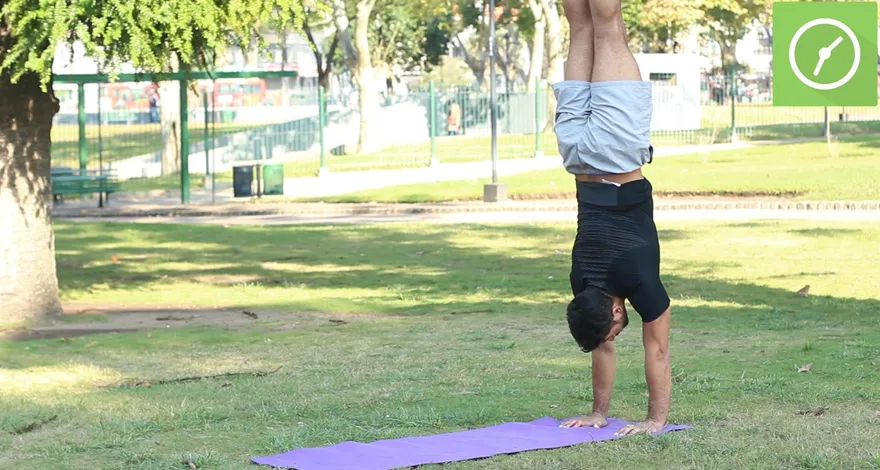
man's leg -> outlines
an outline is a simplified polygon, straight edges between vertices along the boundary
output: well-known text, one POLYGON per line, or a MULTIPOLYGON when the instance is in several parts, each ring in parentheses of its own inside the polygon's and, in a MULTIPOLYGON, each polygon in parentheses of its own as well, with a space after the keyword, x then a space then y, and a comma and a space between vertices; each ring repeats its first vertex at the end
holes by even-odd
MULTIPOLYGON (((584 4, 588 1, 591 14, 594 32, 594 63, 592 75, 592 81, 596 82, 607 81, 625 81, 630 80, 641 81, 641 76, 637 63, 628 46, 627 35, 621 13, 621 0, 581 0, 584 4)), ((571 42, 574 46, 574 35, 571 42)))
POLYGON ((594 31, 588 0, 563 0, 563 7, 570 24, 570 40, 568 60, 565 67, 565 80, 553 85, 557 103, 555 125, 559 151, 565 168, 572 174, 583 173, 586 169, 578 153, 578 147, 592 113, 592 102, 591 84, 594 59, 593 54, 594 31))
POLYGON ((589 0, 564 0, 563 5, 564 11, 570 25, 570 38, 569 51, 564 73, 566 80, 590 82, 592 79, 594 59, 594 30, 590 7, 589 0))
POLYGON ((610 174, 624 174, 631 178, 645 164, 651 161, 650 130, 652 115, 652 97, 650 81, 643 81, 635 58, 628 46, 626 33, 621 12, 621 0, 581 0, 589 3, 594 35, 594 57, 591 87, 590 108, 590 119, 576 147, 580 159, 599 172, 610 174))

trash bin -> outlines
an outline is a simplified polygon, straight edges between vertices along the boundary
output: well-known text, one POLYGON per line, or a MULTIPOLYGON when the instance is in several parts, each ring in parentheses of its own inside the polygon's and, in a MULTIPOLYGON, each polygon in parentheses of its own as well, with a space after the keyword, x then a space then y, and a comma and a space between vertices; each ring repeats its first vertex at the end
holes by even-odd
POLYGON ((284 168, 282 164, 264 165, 262 174, 263 180, 263 194, 268 195, 283 195, 284 177, 284 168))
POLYGON ((233 181, 234 197, 251 197, 253 193, 254 167, 251 165, 245 165, 241 166, 233 166, 233 181))

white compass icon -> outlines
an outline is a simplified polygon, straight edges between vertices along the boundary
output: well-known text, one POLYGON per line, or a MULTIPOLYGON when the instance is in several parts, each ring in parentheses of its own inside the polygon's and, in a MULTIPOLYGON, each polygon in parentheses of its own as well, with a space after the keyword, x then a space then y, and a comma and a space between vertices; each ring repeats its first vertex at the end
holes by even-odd
MULTIPOLYGON (((792 39, 789 50, 789 60, 793 71, 799 80, 810 87, 819 90, 832 90, 840 87, 849 82, 858 70, 860 59, 860 44, 852 29, 840 21, 829 18, 819 18, 810 21, 799 28, 792 39), (834 26, 843 32, 853 44, 855 54, 852 65, 846 75, 832 83, 819 83, 807 77, 799 68, 796 61, 796 50, 798 42, 803 34, 810 29, 822 25, 834 26)), ((832 52, 844 41, 844 36, 837 36, 828 46, 821 48, 818 52, 817 62, 812 75, 817 78, 824 64, 831 56, 832 52)))

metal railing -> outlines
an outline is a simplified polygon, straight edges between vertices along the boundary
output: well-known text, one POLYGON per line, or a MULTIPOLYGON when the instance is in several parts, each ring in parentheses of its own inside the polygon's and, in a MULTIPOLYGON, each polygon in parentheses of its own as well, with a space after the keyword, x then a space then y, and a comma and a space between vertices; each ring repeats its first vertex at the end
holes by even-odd
MULTIPOLYGON (((56 116, 52 136, 53 166, 113 171, 121 181, 122 189, 180 188, 181 202, 188 203, 191 186, 231 180, 231 167, 242 162, 270 160, 284 165, 284 177, 315 176, 327 172, 401 168, 490 159, 490 107, 488 94, 470 89, 434 86, 412 91, 384 91, 368 123, 370 139, 366 147, 357 152, 360 123, 357 95, 351 90, 334 88, 330 93, 317 86, 283 86, 283 81, 297 78, 296 72, 257 72, 202 74, 122 75, 112 83, 106 75, 55 76, 55 92, 61 102, 61 112, 56 116), (151 106, 149 87, 161 80, 178 82, 179 94, 167 102, 179 103, 178 127, 162 127, 164 99, 151 106), (174 168, 165 168, 170 162, 178 162, 174 168)), ((822 136, 828 124, 833 133, 855 135, 880 132, 880 111, 877 107, 813 108, 772 106, 772 81, 742 75, 704 76, 699 92, 663 83, 655 83, 652 140, 655 146, 717 143, 740 139, 774 139, 822 136)), ((549 89, 543 82, 534 92, 498 92, 498 158, 525 158, 558 153, 552 123, 554 112, 549 89)))

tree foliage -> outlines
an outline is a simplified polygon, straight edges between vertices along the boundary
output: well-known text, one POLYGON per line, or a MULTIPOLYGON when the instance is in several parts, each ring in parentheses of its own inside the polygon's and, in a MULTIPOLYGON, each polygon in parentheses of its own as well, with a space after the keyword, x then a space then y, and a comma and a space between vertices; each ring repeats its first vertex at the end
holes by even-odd
POLYGON ((81 42, 85 47, 87 54, 96 60, 111 74, 126 62, 143 71, 165 71, 175 55, 183 69, 209 66, 213 52, 231 44, 246 48, 253 45, 265 46, 257 28, 266 25, 279 30, 284 27, 299 29, 303 16, 302 3, 283 0, 8 0, 0 10, 0 29, 15 38, 10 48, 0 52, 0 72, 9 72, 14 81, 26 73, 37 73, 45 85, 50 81, 55 50, 59 44, 81 42))
POLYGON ((685 32, 703 18, 704 13, 701 7, 703 0, 636 0, 629 3, 624 10, 625 20, 628 24, 629 31, 635 31, 639 42, 652 52, 671 52, 680 35, 685 32))
POLYGON ((735 48, 737 41, 743 38, 751 25, 763 15, 769 3, 764 0, 704 0, 701 8, 704 13, 703 22, 707 29, 706 36, 718 43, 721 51, 722 65, 726 67, 735 63, 735 48))
POLYGON ((438 3, 425 0, 385 0, 376 5, 370 27, 370 44, 374 64, 383 64, 390 67, 398 66, 408 71, 419 70, 429 70, 440 63, 442 56, 446 54, 449 42, 452 18, 450 13, 437 9, 438 3))

